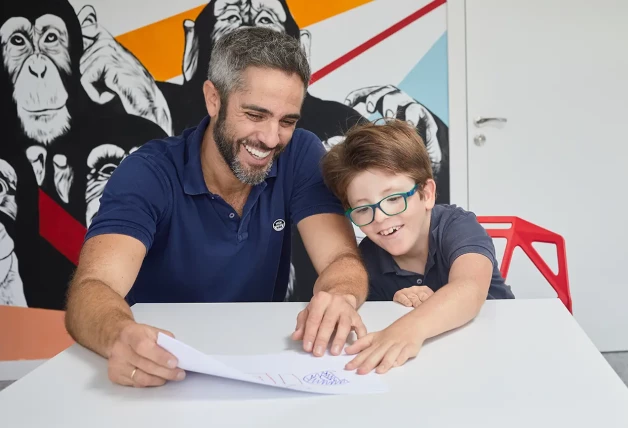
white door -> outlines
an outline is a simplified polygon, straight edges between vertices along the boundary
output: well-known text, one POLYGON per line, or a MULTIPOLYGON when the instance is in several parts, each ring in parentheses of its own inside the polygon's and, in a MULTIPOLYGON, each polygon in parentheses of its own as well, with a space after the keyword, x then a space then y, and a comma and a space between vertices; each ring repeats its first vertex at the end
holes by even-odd
MULTIPOLYGON (((601 351, 628 350, 628 177, 628 0, 573 1, 565 0, 466 0, 468 207, 478 215, 515 215, 562 235, 566 239, 568 268, 575 318, 601 351), (473 122, 478 118, 504 118, 508 122, 490 121, 479 127, 473 122)), ((524 254, 516 252, 508 279, 518 298, 556 295, 524 254)), ((555 254, 545 249, 539 253, 555 265, 555 254)))

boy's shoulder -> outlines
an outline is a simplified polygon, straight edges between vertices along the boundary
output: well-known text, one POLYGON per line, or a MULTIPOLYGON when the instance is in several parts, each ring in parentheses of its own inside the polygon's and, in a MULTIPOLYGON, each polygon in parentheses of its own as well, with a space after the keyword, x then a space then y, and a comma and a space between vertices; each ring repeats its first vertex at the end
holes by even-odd
POLYGON ((471 211, 466 210, 454 204, 436 204, 432 210, 432 222, 438 224, 447 224, 456 220, 460 219, 464 219, 468 218, 475 219, 475 214, 471 211))

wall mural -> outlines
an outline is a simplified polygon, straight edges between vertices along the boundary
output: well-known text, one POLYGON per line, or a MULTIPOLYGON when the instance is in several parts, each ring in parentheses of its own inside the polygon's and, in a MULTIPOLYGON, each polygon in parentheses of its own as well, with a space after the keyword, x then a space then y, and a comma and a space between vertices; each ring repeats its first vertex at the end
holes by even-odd
MULTIPOLYGON (((197 125, 206 114, 202 90, 213 45, 221 36, 241 26, 266 26, 299 38, 309 57, 313 74, 298 126, 314 132, 328 148, 342 140, 343 132, 358 122, 391 115, 412 123, 424 138, 437 177, 439 203, 449 202, 448 130, 446 40, 446 9, 444 0, 348 0, 341 2, 326 0, 229 0, 162 2, 146 0, 134 0, 131 5, 119 0, 18 0, 4 5, 0 18, 2 127, 4 131, 0 147, 0 304, 63 309, 67 285, 75 267, 85 231, 98 210, 100 196, 110 175, 124 158, 148 140, 178 134, 185 128, 197 125), (125 7, 147 14, 124 12, 125 7)), ((294 226, 293 263, 287 300, 309 300, 316 275, 294 226)), ((364 236, 355 228, 358 241, 364 236)))

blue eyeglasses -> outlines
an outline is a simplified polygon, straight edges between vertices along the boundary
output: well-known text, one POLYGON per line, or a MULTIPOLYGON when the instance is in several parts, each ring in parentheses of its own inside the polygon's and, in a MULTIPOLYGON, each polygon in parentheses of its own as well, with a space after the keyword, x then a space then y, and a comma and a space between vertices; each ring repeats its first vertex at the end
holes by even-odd
POLYGON ((368 225, 374 221, 376 208, 378 208, 385 214, 389 216, 397 215, 403 212, 407 209, 407 198, 415 194, 419 187, 417 183, 410 191, 403 193, 396 193, 385 197, 377 203, 368 205, 364 205, 348 209, 345 214, 356 226, 361 227, 368 225))

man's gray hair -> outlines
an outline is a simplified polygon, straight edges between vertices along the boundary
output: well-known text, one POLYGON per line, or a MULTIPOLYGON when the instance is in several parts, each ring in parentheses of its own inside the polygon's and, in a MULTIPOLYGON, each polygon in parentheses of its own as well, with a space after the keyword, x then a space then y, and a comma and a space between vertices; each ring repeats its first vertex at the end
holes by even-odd
POLYGON ((297 39, 285 33, 261 27, 243 27, 227 34, 218 39, 213 47, 208 72, 208 78, 217 89, 222 100, 226 100, 231 91, 241 86, 241 74, 246 68, 251 66, 275 69, 291 74, 296 73, 304 84, 306 92, 310 78, 310 67, 305 53, 297 39))

